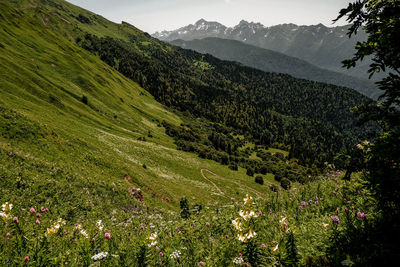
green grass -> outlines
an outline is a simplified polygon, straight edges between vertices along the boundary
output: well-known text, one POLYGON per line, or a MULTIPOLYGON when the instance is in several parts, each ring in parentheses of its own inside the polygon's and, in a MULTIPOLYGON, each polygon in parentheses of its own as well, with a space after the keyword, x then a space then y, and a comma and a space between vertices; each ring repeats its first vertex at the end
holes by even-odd
MULTIPOLYGON (((48 167, 53 166, 66 174, 58 181, 61 187, 69 184, 67 176, 72 175, 74 182, 87 181, 89 189, 95 190, 99 183, 111 187, 106 190, 116 190, 125 196, 130 185, 124 182, 124 175, 129 174, 134 182, 133 186, 148 189, 144 191, 147 204, 154 207, 165 207, 169 209, 177 209, 181 197, 188 196, 191 201, 209 205, 227 201, 227 199, 216 194, 212 186, 200 176, 200 169, 207 168, 221 175, 262 191, 269 192, 268 188, 259 186, 242 170, 238 172, 230 171, 227 167, 211 161, 201 159, 192 154, 176 150, 172 140, 159 125, 162 120, 178 125, 182 122, 180 118, 158 103, 144 90, 135 83, 118 73, 94 56, 76 46, 69 37, 58 34, 57 29, 70 26, 57 17, 50 18, 46 27, 37 17, 49 12, 35 8, 28 8, 23 15, 8 6, 1 4, 5 20, 1 25, 7 34, 1 34, 0 41, 5 47, 1 48, 0 61, 0 87, 2 116, 14 115, 22 136, 37 132, 47 132, 33 143, 27 138, 14 138, 11 133, 4 130, 0 140, 7 151, 3 156, 3 160, 7 160, 7 153, 13 153, 31 167, 41 162, 48 167), (25 129, 24 125, 35 125, 34 130, 25 129), (89 100, 87 105, 82 102, 83 95, 89 100), (12 24, 15 19, 19 21, 18 27, 12 24), (137 141, 144 136, 147 141, 137 141), (113 184, 117 185, 117 189, 111 189, 113 184), (160 200, 168 198, 170 202, 160 200), (143 163, 148 169, 142 168, 143 163), (153 137, 148 137, 149 131, 153 137)), ((45 184, 49 184, 46 173, 42 173, 32 170, 26 174, 45 184)), ((227 180, 221 180, 220 185, 234 196, 237 185, 227 180)), ((15 179, 13 167, 9 165, 7 181, 15 179)), ((78 199, 82 189, 72 188, 68 191, 78 199)), ((107 196, 99 196, 97 204, 107 200, 107 196)), ((30 197, 34 198, 38 192, 31 192, 30 197)), ((8 118, 3 124, 11 123, 8 118)), ((23 197, 17 193, 14 198, 23 197)), ((237 189, 243 193, 244 189, 237 189)))
MULTIPOLYGON (((367 224, 354 215, 348 219, 343 207, 368 212, 369 218, 374 216, 371 197, 356 181, 349 183, 332 177, 305 185, 295 185, 290 190, 273 193, 269 188, 270 183, 277 184, 270 173, 263 176, 265 184, 260 186, 241 168, 236 172, 218 163, 200 158, 193 154, 179 151, 160 124, 163 120, 179 126, 184 120, 157 102, 137 84, 123 76, 94 56, 76 46, 73 40, 76 26, 93 33, 116 37, 125 36, 127 32, 142 34, 132 26, 114 24, 62 1, 0 1, 0 27, 2 32, 0 39, 0 203, 10 202, 15 206, 12 210, 1 209, 0 248, 0 264, 44 266, 88 266, 95 263, 91 257, 99 251, 109 253, 108 257, 101 261, 101 266, 156 266, 197 266, 202 261, 208 266, 229 266, 241 252, 245 261, 251 261, 250 254, 256 250, 266 265, 283 265, 286 261, 288 233, 282 230, 280 220, 286 216, 296 241, 301 265, 327 261, 329 244, 336 232, 345 228, 345 224, 334 225, 330 217, 339 211, 341 221, 360 228, 367 224), (232 226, 232 221, 243 207, 243 198, 248 192, 257 202, 251 207, 262 213, 250 224, 258 235, 250 244, 237 241, 237 233, 232 226), (179 200, 186 196, 192 208, 195 203, 203 204, 203 210, 187 219, 179 218, 179 200), (57 234, 46 236, 46 232, 60 217, 67 221, 57 234), (143 189, 144 203, 139 202, 127 192, 131 186, 143 189), (80 14, 89 17, 95 24, 67 23, 80 14), (223 190, 223 195, 208 181, 201 176, 200 169, 207 169, 217 174, 205 173, 206 177, 223 190), (157 247, 149 245, 149 235, 158 232, 157 247), (181 262, 173 261, 170 256, 176 250, 182 251, 181 262), (86 238, 75 224, 81 224, 88 234, 86 238), (301 201, 315 202, 300 210, 301 201), (271 252, 272 244, 280 244, 276 254, 271 252), (103 220, 104 230, 96 227, 97 220, 103 220), (39 212, 42 206, 50 208, 50 212, 39 212), (104 232, 111 233, 111 238, 107 240, 104 232), (352 203, 344 202, 344 196, 352 203), (61 8, 53 6, 62 3, 61 8), (35 207, 35 214, 29 211, 35 207), (330 225, 324 229, 323 223, 330 225)), ((247 143, 245 148, 254 149, 254 144, 247 143)), ((272 153, 285 151, 270 149, 272 153)))

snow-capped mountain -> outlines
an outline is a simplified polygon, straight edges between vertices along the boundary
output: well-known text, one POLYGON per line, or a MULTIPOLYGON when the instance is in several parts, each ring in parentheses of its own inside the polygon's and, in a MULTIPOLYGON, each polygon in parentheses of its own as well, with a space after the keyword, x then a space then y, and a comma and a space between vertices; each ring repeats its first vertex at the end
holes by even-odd
MULTIPOLYGON (((155 32, 152 36, 161 40, 169 42, 174 40, 181 39, 187 41, 209 37, 215 37, 236 40, 259 47, 279 52, 305 60, 319 67, 341 72, 345 71, 340 64, 342 60, 350 58, 354 53, 354 47, 357 42, 366 39, 365 33, 361 31, 350 39, 346 34, 348 30, 348 26, 327 27, 322 24, 307 26, 300 26, 293 24, 284 24, 268 27, 266 27, 260 23, 250 22, 243 20, 237 25, 233 27, 227 27, 217 22, 210 22, 202 19, 191 25, 172 31, 155 32)), ((367 77, 366 72, 368 60, 364 64, 353 70, 346 70, 346 73, 364 78, 367 77)))

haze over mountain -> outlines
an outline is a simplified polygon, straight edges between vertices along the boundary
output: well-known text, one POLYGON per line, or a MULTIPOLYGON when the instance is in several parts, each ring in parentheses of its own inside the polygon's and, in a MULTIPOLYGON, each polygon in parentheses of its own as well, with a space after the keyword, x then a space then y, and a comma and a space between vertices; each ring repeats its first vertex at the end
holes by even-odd
POLYGON ((256 68, 268 72, 286 73, 298 78, 328 83, 355 89, 359 92, 372 98, 376 99, 380 92, 371 81, 320 68, 303 60, 270 50, 261 48, 238 41, 211 37, 202 39, 196 39, 191 41, 177 40, 172 41, 171 43, 186 49, 191 49, 204 54, 210 54, 221 59, 239 62, 247 66, 256 68))
POLYGON ((186 41, 211 37, 215 37, 240 41, 263 48, 279 52, 305 60, 319 67, 340 72, 345 72, 349 75, 365 78, 368 67, 369 61, 366 60, 356 68, 348 70, 342 68, 341 61, 351 57, 355 51, 354 47, 357 42, 366 39, 365 33, 361 31, 350 39, 346 34, 348 30, 349 26, 326 27, 322 24, 307 26, 300 26, 293 24, 284 24, 268 27, 258 23, 250 22, 243 20, 237 25, 233 27, 227 27, 217 22, 212 22, 201 19, 195 23, 172 31, 155 32, 152 36, 164 41, 172 41, 177 39, 181 39, 186 41))

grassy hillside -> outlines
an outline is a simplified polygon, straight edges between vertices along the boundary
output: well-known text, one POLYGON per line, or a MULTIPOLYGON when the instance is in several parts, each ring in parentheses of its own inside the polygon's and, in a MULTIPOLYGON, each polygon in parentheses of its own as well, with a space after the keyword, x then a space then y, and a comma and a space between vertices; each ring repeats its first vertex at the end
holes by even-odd
MULTIPOLYGON (((90 201, 82 201, 82 205, 89 211, 101 203, 108 203, 108 209, 120 205, 125 209, 134 204, 134 199, 128 196, 128 188, 132 186, 142 188, 147 204, 175 209, 180 198, 190 195, 190 200, 204 204, 227 199, 218 195, 212 185, 201 177, 200 170, 204 167, 226 177, 232 177, 262 192, 266 187, 259 186, 244 174, 244 170, 233 172, 227 168, 211 161, 199 159, 194 155, 176 150, 172 139, 165 134, 165 129, 159 124, 163 121, 179 126, 181 119, 156 102, 146 91, 70 41, 70 36, 63 36, 59 31, 72 26, 56 15, 38 20, 42 13, 37 11, 32 2, 27 2, 27 8, 17 10, 2 2, 2 25, 0 67, 1 112, 0 123, 3 185, 1 201, 12 195, 11 201, 29 199, 33 202, 50 201, 75 202, 86 196, 90 201), (132 184, 124 181, 124 175, 131 175, 132 184), (15 191, 16 182, 20 189, 15 191), (34 199, 42 195, 40 201, 34 199)), ((242 189, 234 189, 236 184, 222 179, 219 184, 226 186, 226 191, 233 195, 242 189)))
MULTIPOLYGON (((61 1, 6 1, 0 0, 0 185, 0 265, 20 266, 228 266, 236 264, 255 266, 267 265, 271 266, 338 263, 344 259, 335 255, 335 240, 339 240, 340 233, 349 226, 365 227, 369 221, 355 212, 365 212, 372 218, 374 205, 367 192, 359 189, 359 181, 345 182, 339 179, 340 173, 328 166, 315 183, 286 185, 288 190, 279 189, 270 172, 264 176, 264 185, 256 184, 243 167, 234 172, 226 166, 177 149, 176 140, 166 134, 167 126, 185 133, 200 128, 196 133, 202 141, 208 138, 202 131, 211 127, 226 130, 224 125, 207 121, 173 112, 156 101, 146 90, 105 63, 97 56, 76 45, 76 38, 81 37, 83 30, 103 36, 122 37, 127 32, 149 38, 133 26, 113 24, 98 16, 61 1), (244 222, 235 228, 231 221, 241 217, 244 222)), ((265 159, 280 165, 291 172, 300 168, 296 161, 286 159, 288 151, 257 146, 238 133, 230 138, 244 144, 236 149, 257 161, 265 159)), ((214 135, 213 141, 221 147, 226 136, 214 135)), ((205 63, 195 64, 203 70, 213 67, 205 63)))

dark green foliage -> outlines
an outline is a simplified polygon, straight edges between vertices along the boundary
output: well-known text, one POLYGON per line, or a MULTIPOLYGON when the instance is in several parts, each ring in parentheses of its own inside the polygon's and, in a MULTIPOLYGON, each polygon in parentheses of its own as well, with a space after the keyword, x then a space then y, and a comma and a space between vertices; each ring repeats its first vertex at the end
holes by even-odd
POLYGON ((255 182, 261 185, 265 184, 264 183, 263 177, 258 175, 258 176, 255 177, 255 182))
POLYGON ((91 19, 81 14, 80 13, 78 17, 75 18, 80 22, 86 24, 92 24, 91 20, 89 20, 91 19))
MULTIPOLYGON (((292 155, 302 163, 310 165, 315 162, 321 167, 324 161, 332 159, 333 155, 346 146, 353 143, 356 136, 364 130, 355 129, 355 120, 349 112, 350 108, 368 99, 351 90, 325 84, 296 79, 287 75, 268 73, 242 66, 234 63, 221 61, 209 55, 202 55, 193 51, 180 49, 155 40, 137 36, 131 36, 131 43, 111 38, 99 38, 93 35, 86 34, 78 44, 98 56, 126 76, 136 81, 150 92, 156 99, 169 106, 196 117, 203 117, 210 121, 217 122, 242 132, 247 132, 253 141, 267 146, 274 142, 284 143, 292 147, 292 155), (144 41, 151 44, 142 45, 144 41)), ((226 154, 231 148, 226 147, 226 154)), ((202 157, 207 157, 205 152, 202 157)))
POLYGON ((82 103, 83 103, 87 105, 88 103, 88 97, 85 95, 83 95, 81 99, 82 103))
POLYGON ((182 218, 186 219, 190 217, 190 209, 188 200, 185 198, 181 198, 180 202, 180 206, 181 212, 180 211, 181 218, 182 218))
MULTIPOLYGON (((362 224, 355 228, 353 223, 346 223, 344 230, 338 233, 334 242, 331 247, 332 261, 338 262, 346 256, 350 256, 352 260, 361 266, 365 265, 376 266, 390 266, 397 262, 399 253, 398 242, 400 235, 400 227, 399 223, 400 213, 400 120, 399 114, 400 94, 399 88, 400 82, 400 1, 386 1, 360 0, 349 4, 347 8, 341 10, 338 19, 347 15, 347 21, 352 23, 348 35, 356 34, 361 28, 369 35, 365 42, 359 42, 356 47, 356 52, 353 58, 343 61, 344 66, 348 68, 353 67, 366 57, 372 56, 372 63, 369 70, 370 76, 378 72, 390 72, 387 76, 377 83, 383 93, 379 103, 360 106, 354 109, 355 113, 361 117, 361 124, 370 121, 376 121, 382 128, 382 132, 375 133, 372 140, 373 144, 361 148, 363 152, 361 159, 365 164, 361 165, 363 176, 378 202, 380 216, 371 220, 364 219, 362 224)), ((349 154, 351 164, 360 160, 359 155, 349 154)), ((347 221, 353 220, 349 215, 347 221)))
POLYGON ((270 190, 274 192, 278 192, 279 189, 278 186, 274 185, 270 185, 270 190))
POLYGON ((283 260, 284 266, 289 266, 293 267, 298 266, 299 262, 299 257, 293 232, 292 231, 288 231, 290 232, 287 235, 287 239, 285 243, 285 246, 286 254, 283 260))
POLYGON ((286 190, 290 188, 291 187, 291 183, 289 179, 285 178, 282 178, 281 182, 280 180, 281 187, 285 189, 286 190))
POLYGON ((250 166, 246 169, 246 174, 249 176, 253 176, 254 174, 254 168, 250 166))

